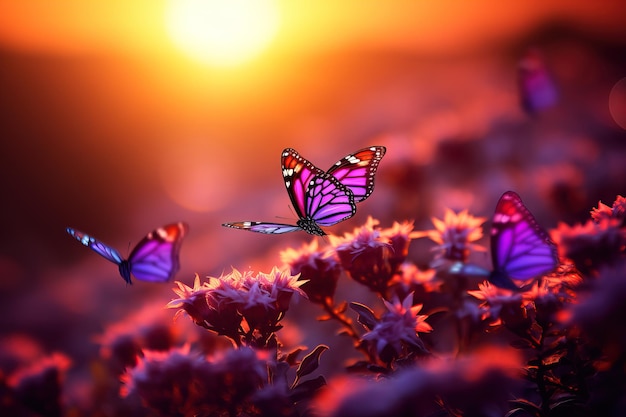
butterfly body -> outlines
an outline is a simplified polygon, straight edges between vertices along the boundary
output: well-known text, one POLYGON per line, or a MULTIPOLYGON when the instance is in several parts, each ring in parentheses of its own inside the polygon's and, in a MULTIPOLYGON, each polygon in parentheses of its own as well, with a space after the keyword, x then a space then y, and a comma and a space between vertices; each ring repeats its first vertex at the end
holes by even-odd
POLYGON ((281 164, 283 179, 293 207, 299 218, 295 225, 279 223, 245 221, 241 222, 225 223, 223 226, 268 234, 280 234, 301 230, 313 235, 322 236, 326 234, 321 227, 330 226, 352 217, 356 212, 356 202, 362 201, 371 195, 374 185, 374 177, 378 164, 384 155, 386 148, 379 146, 363 149, 343 158, 331 167, 328 172, 324 172, 290 148, 284 150, 281 157, 281 164))
POLYGON ((69 227, 65 230, 81 243, 110 261, 118 265, 119 273, 128 284, 132 283, 131 276, 143 281, 154 282, 165 282, 170 280, 179 269, 179 253, 183 238, 188 230, 188 226, 184 223, 180 222, 163 226, 149 233, 136 245, 127 259, 123 258, 118 251, 91 236, 69 227))
POLYGON ((308 216, 300 219, 296 223, 299 228, 308 233, 313 235, 322 236, 327 235, 316 222, 314 219, 308 216))
POLYGON ((545 230, 540 226, 515 192, 509 191, 503 194, 498 203, 493 217, 491 233, 491 251, 493 266, 489 279, 496 286, 519 291, 520 289, 513 280, 525 281, 550 272, 555 269, 558 264, 558 255, 556 247, 545 230))

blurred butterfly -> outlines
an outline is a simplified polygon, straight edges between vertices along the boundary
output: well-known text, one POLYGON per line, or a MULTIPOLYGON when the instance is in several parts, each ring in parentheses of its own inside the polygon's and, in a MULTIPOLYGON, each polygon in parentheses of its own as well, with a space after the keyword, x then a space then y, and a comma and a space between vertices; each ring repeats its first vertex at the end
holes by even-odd
POLYGON ((135 246, 127 260, 123 259, 117 250, 84 233, 68 227, 66 231, 80 242, 108 260, 118 265, 120 274, 128 284, 132 284, 131 275, 140 280, 150 282, 165 282, 171 279, 179 269, 179 252, 182 240, 188 230, 188 226, 184 223, 180 222, 163 226, 151 232, 146 236, 135 246))
POLYGON ((523 281, 548 273, 555 269, 559 263, 556 245, 552 241, 547 233, 537 222, 534 217, 525 206, 517 193, 509 191, 503 194, 498 203, 492 220, 491 239, 491 249, 493 268, 489 280, 497 286, 518 291, 521 289, 514 283, 513 279, 523 281))
POLYGON ((295 211, 299 218, 295 225, 265 222, 243 222, 225 223, 224 226, 268 234, 279 234, 302 230, 310 234, 321 236, 326 234, 319 226, 330 226, 352 217, 356 211, 356 203, 365 200, 373 192, 375 172, 385 152, 385 147, 377 146, 360 150, 343 158, 331 167, 326 173, 301 156, 294 149, 288 148, 283 151, 281 161, 284 183, 295 211))
POLYGON ((520 288, 513 280, 524 281, 549 273, 557 267, 559 262, 556 247, 545 230, 540 226, 515 192, 509 191, 503 194, 498 202, 492 221, 491 238, 491 251, 493 267, 491 271, 476 265, 457 263, 452 266, 450 272, 479 277, 487 277, 489 281, 498 287, 516 291, 524 291, 526 286, 520 288))
POLYGON ((558 95, 556 86, 538 50, 534 49, 530 49, 521 60, 518 67, 518 88, 522 107, 528 114, 533 115, 555 105, 558 100, 558 95))

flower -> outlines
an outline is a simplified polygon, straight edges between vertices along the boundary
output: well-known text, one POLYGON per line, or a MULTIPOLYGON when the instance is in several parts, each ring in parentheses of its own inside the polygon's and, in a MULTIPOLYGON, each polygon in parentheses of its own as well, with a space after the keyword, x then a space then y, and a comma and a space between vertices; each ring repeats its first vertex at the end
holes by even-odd
POLYGON ((440 291, 442 283, 441 279, 437 277, 435 269, 428 269, 423 271, 413 264, 404 262, 400 269, 400 273, 396 274, 393 279, 394 288, 399 297, 404 298, 410 293, 414 293, 414 299, 423 300, 429 297, 429 294, 440 291))
POLYGON ((355 229, 353 233, 346 233, 343 237, 329 236, 331 243, 343 268, 350 277, 360 283, 381 294, 385 294, 389 282, 406 255, 405 247, 408 243, 408 236, 406 237, 407 241, 403 242, 402 232, 406 226, 397 226, 393 229, 382 231, 378 228, 379 221, 369 217, 363 226, 355 229), (391 240, 390 236, 396 237, 395 245, 398 249, 398 253, 394 252, 396 248, 391 240))
POLYGON ((620 195, 618 195, 611 208, 599 201, 597 208, 593 208, 591 212, 591 216, 594 221, 598 223, 604 219, 611 218, 622 220, 622 225, 626 219, 626 198, 620 195))
MULTIPOLYGON (((106 360, 107 364, 115 374, 120 374, 127 367, 136 365, 138 356, 142 356, 142 349, 166 351, 174 345, 180 333, 176 327, 172 326, 169 312, 163 309, 162 302, 158 301, 137 309, 117 322, 108 324, 103 333, 96 336, 95 340, 100 346, 100 354, 106 360)), ((185 338, 189 340, 189 334, 185 334, 185 338)))
MULTIPOLYGON (((55 353, 51 355, 44 357, 31 364, 19 369, 10 376, 7 381, 7 385, 11 388, 19 403, 39 415, 54 416, 59 416, 63 415, 62 408, 62 384, 65 374, 71 363, 70 359, 61 353, 55 353)), ((3 406, 11 402, 8 398, 3 398, 3 406)))
POLYGON ((283 263, 287 264, 290 269, 292 275, 300 275, 300 280, 304 281, 300 288, 307 294, 310 301, 319 304, 324 304, 325 301, 333 298, 336 290, 338 280, 341 273, 341 268, 333 253, 326 251, 322 251, 318 250, 318 244, 317 240, 313 240, 310 244, 304 244, 298 251, 290 248, 280 252, 280 256, 283 263))
POLYGON ((138 396, 146 406, 162 416, 183 415, 227 415, 235 409, 251 408, 250 402, 254 393, 268 383, 268 356, 266 352, 258 352, 249 348, 230 349, 214 358, 207 358, 191 350, 187 345, 165 352, 147 351, 136 367, 130 369, 122 376, 123 386, 120 391, 122 397, 138 396))
POLYGON ((612 267, 603 268, 600 272, 597 279, 590 283, 588 293, 581 297, 578 303, 570 305, 568 309, 569 314, 565 316, 566 324, 579 326, 588 335, 592 346, 597 346, 601 347, 606 360, 613 363, 623 364, 626 357, 626 323, 624 319, 626 315, 626 281, 624 274, 626 263, 624 262, 612 267))
POLYGON ((175 280, 175 284, 179 287, 172 289, 179 298, 171 300, 166 306, 166 308, 174 308, 179 309, 176 313, 176 317, 184 312, 188 314, 196 324, 202 325, 212 318, 212 312, 207 301, 207 294, 211 292, 214 288, 207 283, 201 283, 198 275, 196 273, 193 288, 175 280))
POLYGON ((526 316, 522 306, 522 295, 493 285, 487 281, 478 284, 480 290, 473 290, 467 291, 468 294, 483 302, 479 305, 484 311, 483 320, 489 319, 491 325, 495 326, 503 323, 516 325, 522 322, 526 322, 526 316))
POLYGON ((382 229, 380 232, 382 238, 387 239, 391 245, 392 251, 389 258, 389 262, 393 271, 396 271, 406 258, 408 254, 408 250, 411 239, 411 235, 414 226, 413 222, 405 221, 401 223, 395 221, 390 228, 382 229))
POLYGON ((263 289, 267 291, 275 298, 276 302, 275 309, 282 314, 288 310, 290 301, 294 293, 296 293, 306 298, 306 292, 299 288, 308 282, 301 280, 299 274, 291 274, 274 266, 273 269, 267 274, 259 272, 256 278, 263 289))
POLYGON ((435 230, 413 232, 410 237, 414 238, 427 237, 439 244, 433 250, 437 252, 432 266, 437 266, 441 264, 442 259, 465 262, 469 255, 471 249, 483 251, 486 249, 479 245, 471 243, 482 238, 483 234, 481 226, 486 219, 482 217, 475 217, 469 214, 466 209, 456 214, 451 209, 446 209, 443 221, 434 217, 432 219, 435 230))
POLYGON ((601 267, 612 265, 625 258, 626 252, 626 228, 621 227, 621 220, 614 218, 602 218, 597 222, 589 220, 583 225, 577 224, 571 227, 563 223, 559 223, 557 229, 552 231, 551 235, 558 247, 561 256, 571 259, 579 271, 584 275, 595 275, 601 267))
POLYGON ((424 321, 429 317, 426 315, 417 315, 422 308, 422 304, 412 306, 413 298, 412 292, 400 302, 398 298, 394 298, 392 302, 383 301, 388 311, 382 316, 380 321, 374 326, 372 330, 365 334, 361 339, 372 342, 374 348, 383 362, 389 363, 394 359, 398 358, 403 352, 403 346, 413 353, 426 353, 427 351, 417 332, 428 332, 432 331, 432 327, 424 321))
POLYGON ((316 399, 315 407, 321 415, 331 417, 429 416, 441 415, 468 416, 504 416, 510 408, 511 392, 516 392, 520 384, 515 381, 516 373, 522 364, 518 350, 490 348, 471 353, 454 361, 442 359, 434 359, 417 367, 412 367, 385 378, 368 380, 353 376, 336 378, 329 381, 329 389, 324 390, 316 399))

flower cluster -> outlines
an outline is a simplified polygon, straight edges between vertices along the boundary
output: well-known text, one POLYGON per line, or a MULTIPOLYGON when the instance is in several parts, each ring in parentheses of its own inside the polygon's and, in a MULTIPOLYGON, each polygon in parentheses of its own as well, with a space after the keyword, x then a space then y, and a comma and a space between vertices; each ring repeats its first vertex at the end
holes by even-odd
MULTIPOLYGON (((397 223, 385 229, 372 217, 361 227, 340 237, 330 235, 330 247, 320 247, 319 240, 279 253, 286 268, 274 268, 268 273, 241 272, 237 270, 202 281, 197 275, 191 287, 177 281, 174 291, 177 297, 158 310, 146 308, 118 323, 108 326, 98 340, 103 363, 112 365, 96 369, 93 390, 101 395, 98 404, 108 407, 111 415, 168 416, 205 415, 247 417, 434 415, 500 416, 623 415, 626 410, 622 399, 626 386, 626 328, 622 319, 626 312, 624 200, 620 196, 611 208, 601 203, 586 224, 571 227, 561 224, 552 233, 562 255, 557 269, 532 278, 524 288, 501 288, 490 270, 469 262, 475 251, 485 250, 474 242, 481 237, 483 220, 464 211, 457 214, 447 210, 444 220, 432 220, 437 230, 415 233, 411 222, 397 223), (353 343, 354 350, 341 357, 332 356, 330 366, 335 372, 344 369, 349 376, 309 377, 321 364, 321 354, 330 349, 321 343, 300 360, 304 346, 285 351, 282 327, 296 325, 283 319, 290 308, 294 317, 311 316, 300 308, 322 308, 325 314, 317 320, 332 320, 353 343), (438 244, 429 269, 407 261, 410 238, 428 236, 438 244), (336 290, 343 275, 358 289, 358 300, 339 300, 336 290), (192 319, 164 325, 164 313, 170 319, 172 308, 192 319), (313 304, 289 307, 295 293, 307 298, 313 304), (213 338, 213 343, 198 339, 186 326, 213 338)), ((29 370, 19 365, 0 379, 4 402, 13 416, 28 411, 49 415, 62 415, 60 386, 69 363, 57 360, 29 370)), ((320 334, 312 330, 305 335, 311 340, 320 334)))
POLYGON ((372 290, 384 296, 387 291, 390 281, 406 258, 413 228, 413 224, 409 222, 395 223, 391 228, 379 230, 379 221, 369 217, 365 225, 355 229, 353 233, 347 233, 342 237, 330 236, 331 243, 344 271, 354 280, 366 286, 372 290))
POLYGON ((292 276, 274 267, 269 274, 259 273, 255 275, 251 272, 241 273, 235 269, 229 274, 218 277, 209 277, 208 282, 200 283, 200 279, 196 275, 193 288, 177 281, 178 288, 173 290, 180 297, 169 302, 167 306, 188 314, 196 324, 228 337, 238 346, 242 345, 263 347, 267 346, 275 332, 281 329, 280 323, 289 307, 289 303, 294 293, 306 296, 299 287, 305 282, 298 280, 298 276, 292 276))

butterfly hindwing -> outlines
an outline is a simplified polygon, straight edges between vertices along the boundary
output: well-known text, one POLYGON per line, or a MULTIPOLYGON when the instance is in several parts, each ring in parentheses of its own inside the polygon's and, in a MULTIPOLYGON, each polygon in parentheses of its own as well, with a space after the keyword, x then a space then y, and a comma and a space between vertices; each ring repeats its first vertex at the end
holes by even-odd
POLYGON ((359 202, 363 201, 369 197, 373 191, 375 176, 378 166, 386 151, 385 146, 374 146, 361 149, 352 154, 348 155, 340 160, 330 168, 327 172, 336 178, 353 192, 354 196, 355 202, 359 202))
POLYGON ((71 228, 66 229, 68 233, 84 245, 90 248, 108 260, 118 265, 120 274, 127 283, 131 284, 131 274, 140 280, 151 282, 165 282, 172 278, 179 269, 179 253, 182 240, 189 228, 185 223, 180 222, 166 225, 151 232, 138 243, 132 251, 128 260, 123 259, 117 250, 84 233, 71 228))
POLYGON ((508 190, 500 199, 496 207, 492 223, 491 238, 491 251, 494 268, 491 279, 496 285, 509 288, 513 287, 520 289, 510 279, 527 280, 552 271, 558 264, 558 257, 556 247, 545 230, 541 227, 516 193, 508 190))
POLYGON ((151 232, 136 245, 129 257, 130 271, 136 278, 144 281, 155 282, 163 282, 168 281, 176 274, 180 267, 179 260, 179 253, 183 238, 188 230, 188 226, 183 222, 166 225, 151 232))

